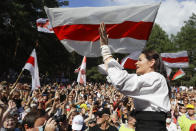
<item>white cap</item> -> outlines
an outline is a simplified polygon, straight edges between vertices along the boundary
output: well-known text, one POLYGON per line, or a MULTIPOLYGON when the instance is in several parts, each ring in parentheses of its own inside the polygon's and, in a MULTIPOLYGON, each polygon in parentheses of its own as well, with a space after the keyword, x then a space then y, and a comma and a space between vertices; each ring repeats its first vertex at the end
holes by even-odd
POLYGON ((166 121, 166 123, 171 123, 172 121, 172 119, 171 118, 167 118, 166 121))
POLYGON ((80 131, 82 129, 84 121, 83 117, 81 115, 77 115, 73 118, 72 125, 72 129, 75 130, 80 131))

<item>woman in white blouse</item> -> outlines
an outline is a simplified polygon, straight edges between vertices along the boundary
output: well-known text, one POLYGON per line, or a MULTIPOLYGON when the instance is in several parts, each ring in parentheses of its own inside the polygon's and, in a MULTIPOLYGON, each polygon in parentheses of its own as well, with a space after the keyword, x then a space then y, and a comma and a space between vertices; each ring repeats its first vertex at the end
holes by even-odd
POLYGON ((99 29, 100 37, 101 51, 103 58, 104 63, 106 67, 106 71, 109 79, 116 88, 122 93, 127 96, 130 96, 134 98, 134 102, 136 113, 135 112, 136 122, 136 131, 166 131, 166 113, 170 111, 170 107, 169 94, 170 91, 168 83, 165 77, 167 77, 165 69, 163 64, 160 58, 159 54, 153 51, 144 50, 141 54, 136 64, 137 69, 136 70, 136 74, 128 74, 127 71, 123 70, 121 66, 112 56, 110 49, 108 45, 108 40, 106 31, 104 23, 101 23, 99 29))

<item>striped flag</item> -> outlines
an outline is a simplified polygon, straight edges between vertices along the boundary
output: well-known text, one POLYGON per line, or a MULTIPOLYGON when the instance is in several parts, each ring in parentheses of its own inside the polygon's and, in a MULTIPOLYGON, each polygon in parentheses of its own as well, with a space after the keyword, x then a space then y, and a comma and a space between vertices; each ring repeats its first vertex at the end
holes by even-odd
POLYGON ((76 69, 75 68, 74 73, 78 73, 80 71, 80 67, 76 69))
POLYGON ((25 69, 29 70, 32 77, 32 90, 33 90, 40 87, 39 71, 38 66, 36 52, 34 48, 33 50, 24 67, 23 66, 23 70, 25 69))
POLYGON ((54 33, 54 32, 50 23, 48 19, 46 18, 40 18, 36 20, 37 30, 41 32, 50 33, 54 33))
POLYGON ((173 68, 187 68, 189 65, 188 60, 189 62, 188 55, 187 51, 179 51, 181 52, 173 53, 161 53, 162 60, 166 66, 173 68))
POLYGON ((172 69, 166 66, 165 67, 167 74, 168 80, 172 71, 172 69))
POLYGON ((185 74, 183 70, 181 69, 179 69, 174 75, 172 79, 173 80, 179 79, 180 78, 184 76, 185 74))
POLYGON ((86 86, 86 56, 84 56, 82 62, 81 66, 80 67, 79 74, 78 72, 77 82, 82 84, 86 86))
POLYGON ((136 65, 135 64, 138 60, 138 58, 141 53, 141 51, 134 51, 134 52, 130 54, 126 57, 122 59, 121 63, 121 67, 122 66, 126 69, 136 69, 136 65))
POLYGON ((145 44, 148 39, 160 4, 150 4, 152 5, 134 6, 122 6, 100 7, 91 7, 69 8, 49 8, 45 7, 46 13, 52 25, 53 29, 55 33, 58 38, 68 51, 73 52, 71 51, 76 51, 78 54, 89 57, 96 57, 101 56, 101 53, 99 39, 99 34, 98 30, 100 22, 104 22, 106 26, 107 32, 109 35, 109 45, 112 53, 128 53, 132 52, 136 50, 141 50, 144 48, 145 44))

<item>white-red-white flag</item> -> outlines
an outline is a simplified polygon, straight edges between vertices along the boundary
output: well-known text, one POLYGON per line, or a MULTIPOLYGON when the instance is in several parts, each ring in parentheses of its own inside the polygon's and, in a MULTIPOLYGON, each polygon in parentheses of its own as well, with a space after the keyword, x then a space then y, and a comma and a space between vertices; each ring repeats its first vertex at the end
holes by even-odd
POLYGON ((40 85, 39 72, 37 58, 35 49, 33 49, 33 50, 24 67, 23 66, 23 70, 25 69, 29 70, 32 77, 32 90, 33 90, 40 87, 40 85))
POLYGON ((162 60, 167 67, 176 68, 185 68, 189 67, 189 62, 188 64, 189 58, 188 60, 188 55, 187 51, 179 51, 181 52, 173 53, 161 53, 162 60))
POLYGON ((76 51, 78 54, 89 57, 96 57, 101 56, 101 53, 99 39, 99 34, 98 29, 101 22, 105 23, 109 39, 109 45, 112 53, 128 53, 132 52, 136 50, 141 50, 144 48, 145 44, 149 37, 156 15, 160 5, 159 3, 157 4, 146 5, 138 6, 122 6, 100 7, 91 7, 69 8, 49 8, 45 7, 45 10, 51 24, 55 33, 58 38, 68 51, 73 52, 71 51, 76 51))
POLYGON ((135 64, 138 60, 138 58, 141 53, 141 51, 134 51, 134 52, 130 54, 124 58, 123 58, 121 62, 121 66, 122 66, 126 69, 136 69, 136 65, 135 64))
POLYGON ((168 79, 169 79, 170 75, 172 71, 172 69, 166 66, 165 67, 166 71, 168 79))
POLYGON ((73 73, 79 73, 80 69, 80 67, 79 67, 73 71, 75 72, 73 73))
POLYGON ((50 33, 54 33, 54 32, 50 23, 48 19, 46 18, 40 18, 36 20, 37 30, 41 32, 50 33))
POLYGON ((82 62, 82 63, 80 67, 79 74, 78 72, 77 82, 82 84, 85 85, 86 85, 86 56, 84 56, 82 62))

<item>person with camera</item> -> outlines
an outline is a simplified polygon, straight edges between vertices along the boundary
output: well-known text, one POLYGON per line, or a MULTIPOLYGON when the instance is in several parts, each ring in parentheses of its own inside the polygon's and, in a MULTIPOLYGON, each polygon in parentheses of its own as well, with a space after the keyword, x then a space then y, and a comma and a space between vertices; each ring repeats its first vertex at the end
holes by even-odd
POLYGON ((167 80, 167 76, 166 71, 162 62, 159 54, 154 51, 150 50, 143 50, 139 57, 138 61, 136 63, 136 74, 128 74, 122 67, 112 56, 111 50, 110 50, 108 42, 108 36, 106 30, 105 24, 101 23, 99 28, 101 52, 105 66, 105 70, 108 77, 107 77, 110 82, 123 94, 127 96, 130 96, 134 98, 135 107, 136 113, 135 111, 136 122, 137 120, 136 127, 136 131, 166 131, 166 116, 169 111, 171 106, 169 97, 170 93, 170 87, 167 80))
POLYGON ((97 124, 95 126, 91 127, 89 127, 89 131, 117 131, 119 130, 115 127, 109 124, 110 116, 110 112, 109 108, 103 108, 103 110, 101 111, 99 111, 96 113, 97 117, 96 116, 97 120, 97 124))

